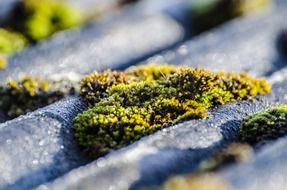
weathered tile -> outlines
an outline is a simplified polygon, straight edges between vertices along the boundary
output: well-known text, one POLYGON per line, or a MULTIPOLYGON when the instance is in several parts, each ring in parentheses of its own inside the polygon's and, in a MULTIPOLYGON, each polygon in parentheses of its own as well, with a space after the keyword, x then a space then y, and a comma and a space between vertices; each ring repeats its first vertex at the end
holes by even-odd
POLYGON ((285 19, 287 15, 287 8, 283 6, 275 11, 269 11, 269 13, 255 15, 244 18, 239 18, 214 30, 203 34, 188 42, 184 43, 179 47, 174 50, 169 51, 163 54, 154 56, 147 61, 150 62, 165 62, 175 64, 182 64, 194 67, 210 68, 215 70, 238 71, 238 70, 251 72, 255 75, 268 75, 280 68, 286 66, 287 62, 279 52, 277 48, 277 39, 285 24, 285 19))

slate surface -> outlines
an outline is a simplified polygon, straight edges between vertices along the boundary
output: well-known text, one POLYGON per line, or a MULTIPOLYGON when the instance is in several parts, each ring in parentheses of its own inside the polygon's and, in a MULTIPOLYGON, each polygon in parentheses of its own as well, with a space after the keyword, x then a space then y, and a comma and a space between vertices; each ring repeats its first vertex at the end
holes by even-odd
POLYGON ((87 162, 87 160, 82 157, 76 146, 70 129, 72 118, 74 118, 77 113, 83 110, 87 106, 78 98, 71 98, 68 100, 60 102, 39 110, 30 114, 0 125, 0 182, 0 189, 9 189, 18 190, 29 189, 49 180, 53 179, 66 172, 87 162))

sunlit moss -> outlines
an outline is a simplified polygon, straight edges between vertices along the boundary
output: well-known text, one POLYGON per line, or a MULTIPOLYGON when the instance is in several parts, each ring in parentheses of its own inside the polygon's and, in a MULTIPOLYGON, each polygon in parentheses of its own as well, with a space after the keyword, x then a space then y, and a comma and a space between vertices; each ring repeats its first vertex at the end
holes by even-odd
POLYGON ((44 39, 48 37, 57 31, 68 29, 75 26, 79 25, 82 21, 81 16, 78 11, 73 8, 58 1, 50 0, 40 0, 42 1, 34 0, 22 0, 16 8, 8 26, 13 28, 14 30, 19 31, 26 35, 30 40, 34 41, 38 41, 44 39))
MULTIPOLYGON (((129 70, 125 73, 113 72, 108 71, 103 73, 104 79, 100 78, 101 74, 93 74, 84 79, 82 83, 82 94, 90 104, 91 108, 77 116, 74 121, 75 136, 81 146, 88 155, 96 157, 106 153, 112 149, 120 148, 133 142, 146 135, 153 133, 158 130, 184 120, 205 118, 207 109, 218 105, 241 100, 247 100, 257 95, 262 95, 270 92, 270 87, 265 80, 259 79, 255 79, 245 74, 216 73, 201 69, 195 69, 185 68, 175 69, 174 66, 165 66, 167 74, 158 74, 160 70, 158 66, 147 66, 146 70, 152 75, 142 73, 140 76, 129 70), (123 80, 126 76, 129 80, 123 80), (173 69, 177 71, 174 74, 173 69), (149 72, 152 70, 156 72, 149 72), (114 76, 121 76, 120 78, 114 76)), ((139 67, 140 72, 146 69, 139 67)))
POLYGON ((230 190, 230 185, 223 180, 222 178, 217 175, 213 174, 201 174, 203 175, 199 175, 187 177, 183 177, 179 176, 172 178, 167 182, 164 185, 163 190, 230 190))
POLYGON ((241 141, 250 143, 251 144, 255 144, 261 142, 272 140, 274 140, 287 134, 287 105, 282 105, 257 113, 256 113, 243 120, 240 130, 240 135, 241 141))
POLYGON ((28 43, 25 37, 18 33, 14 32, 4 29, 0 29, 0 54, 5 55, 10 55, 12 54, 20 51, 26 47, 28 43))
POLYGON ((198 33, 216 26, 235 17, 245 15, 257 11, 261 10, 265 8, 270 4, 270 0, 200 0, 196 1, 191 1, 191 17, 194 28, 198 33))
POLYGON ((74 94, 76 89, 73 84, 68 81, 63 80, 59 81, 46 81, 42 79, 38 78, 32 77, 27 76, 18 82, 14 80, 8 81, 6 86, 0 86, 0 108, 5 114, 11 118, 14 118, 18 116, 37 109, 38 108, 45 106, 57 101, 70 94, 74 94))
POLYGON ((183 67, 177 67, 170 65, 155 65, 151 64, 149 65, 134 67, 129 68, 128 70, 124 72, 107 70, 103 72, 99 73, 100 72, 95 72, 89 75, 82 79, 81 86, 81 94, 87 101, 91 105, 92 105, 98 102, 103 98, 108 96, 107 89, 115 85, 122 84, 130 84, 131 82, 148 81, 152 81, 166 78, 169 75, 173 74, 177 71, 183 67))

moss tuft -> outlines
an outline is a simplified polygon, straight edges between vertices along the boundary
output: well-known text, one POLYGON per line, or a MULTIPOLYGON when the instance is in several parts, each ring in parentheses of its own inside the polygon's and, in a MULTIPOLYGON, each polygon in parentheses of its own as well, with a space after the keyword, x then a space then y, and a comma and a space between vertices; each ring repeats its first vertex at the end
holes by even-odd
POLYGON ((81 146, 88 155, 95 157, 102 155, 113 149, 116 149, 129 144, 139 139, 160 129, 188 119, 196 119, 205 118, 207 109, 230 102, 250 99, 255 96, 265 94, 270 92, 270 87, 265 80, 259 79, 255 79, 245 74, 216 73, 201 69, 179 68, 172 66, 165 66, 164 74, 159 74, 162 66, 149 66, 145 67, 141 67, 137 70, 129 71, 123 73, 107 71, 107 72, 93 74, 84 79, 82 83, 82 94, 90 104, 91 107, 86 111, 80 114, 75 118, 73 127, 75 131, 75 136, 81 146), (141 72, 146 69, 148 72, 141 72))
POLYGON ((0 29, 0 54, 5 55, 10 55, 14 53, 18 52, 25 48, 27 46, 28 42, 25 37, 18 33, 14 32, 4 29, 0 29))
POLYGON ((16 8, 12 16, 8 25, 14 29, 24 34, 31 40, 35 42, 46 38, 50 36, 54 33, 58 31, 68 29, 78 25, 82 22, 82 18, 76 10, 69 6, 59 2, 52 0, 41 0, 41 3, 37 0, 22 0, 16 8))
POLYGON ((274 140, 287 134, 287 105, 280 105, 282 106, 275 107, 262 112, 256 113, 243 120, 240 130, 240 135, 241 141, 246 142, 252 144, 258 144, 256 143, 272 140, 274 140))
POLYGON ((68 81, 63 80, 59 81, 46 81, 39 78, 35 78, 27 76, 18 82, 14 80, 8 81, 6 86, 0 86, 0 108, 5 114, 11 118, 14 118, 18 116, 29 112, 45 106, 57 101, 70 94, 75 94, 75 87, 68 81))

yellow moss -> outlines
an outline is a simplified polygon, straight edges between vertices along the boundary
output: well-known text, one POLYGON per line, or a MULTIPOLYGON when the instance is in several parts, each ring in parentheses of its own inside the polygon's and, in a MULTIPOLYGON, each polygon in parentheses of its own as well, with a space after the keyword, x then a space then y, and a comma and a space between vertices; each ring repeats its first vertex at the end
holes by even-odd
POLYGON ((50 36, 54 33, 58 31, 68 29, 78 25, 82 22, 82 18, 78 11, 71 7, 58 1, 52 0, 40 0, 42 1, 34 0, 24 0, 19 3, 14 12, 10 20, 8 27, 12 27, 14 30, 19 31, 26 35, 30 40, 34 41, 38 41, 46 38, 50 36))
POLYGON ((4 29, 0 29, 0 54, 5 55, 10 55, 12 54, 20 51, 26 47, 28 43, 24 36, 23 36, 19 33, 14 32, 4 29))
POLYGON ((167 182, 165 184, 163 190, 229 190, 231 186, 218 176, 214 174, 203 174, 205 175, 191 176, 186 178, 184 177, 175 177, 171 179, 167 182))
POLYGON ((6 86, 0 86, 0 108, 8 117, 14 118, 18 116, 34 110, 57 101, 65 96, 75 93, 74 85, 71 83, 63 80, 59 81, 47 81, 40 78, 31 77, 27 76, 22 78, 19 82, 14 80, 8 81, 6 86))
POLYGON ((6 56, 4 56, 0 54, 0 70, 5 69, 7 65, 7 61, 5 57, 6 56))
POLYGON ((77 116, 74 121, 75 136, 81 146, 88 155, 96 157, 106 153, 112 149, 120 148, 160 129, 188 119, 195 119, 206 118, 206 109, 231 102, 250 99, 257 95, 261 95, 269 93, 271 88, 264 79, 254 79, 246 74, 216 73, 202 69, 178 68, 174 66, 146 66, 123 72, 114 72, 108 71, 101 73, 95 73, 83 79, 82 86, 82 94, 90 104, 91 108, 77 116), (164 67, 162 74, 160 69, 164 67))

